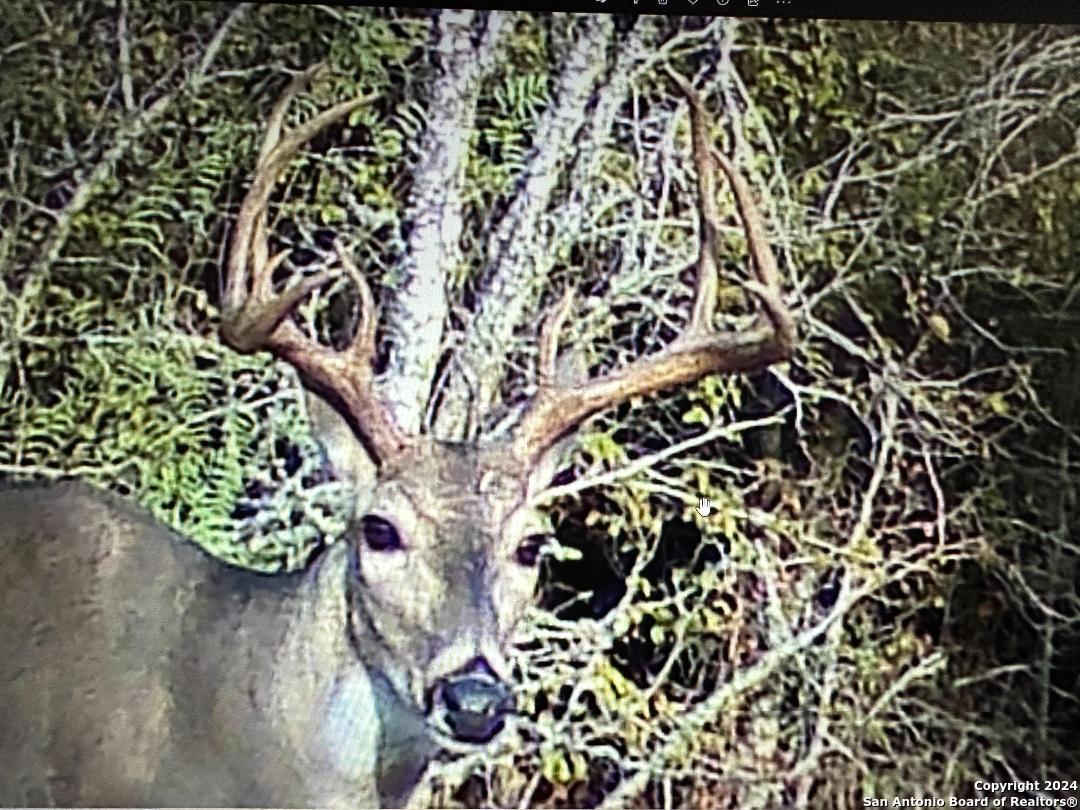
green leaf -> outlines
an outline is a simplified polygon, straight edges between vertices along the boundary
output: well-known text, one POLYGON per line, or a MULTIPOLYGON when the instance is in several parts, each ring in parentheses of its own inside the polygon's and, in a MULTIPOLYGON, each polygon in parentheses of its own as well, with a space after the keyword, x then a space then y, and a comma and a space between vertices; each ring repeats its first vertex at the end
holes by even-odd
POLYGON ((696 424, 707 425, 711 423, 711 418, 708 412, 700 405, 695 405, 683 415, 682 422, 686 424, 696 424))
POLYGON ((1008 414, 1010 410, 1009 404, 1003 392, 994 392, 987 397, 987 404, 994 413, 999 416, 1004 416, 1008 414))
POLYGON ((346 212, 344 208, 335 204, 328 204, 323 205, 320 209, 319 213, 320 219, 326 225, 344 222, 346 218, 346 212))

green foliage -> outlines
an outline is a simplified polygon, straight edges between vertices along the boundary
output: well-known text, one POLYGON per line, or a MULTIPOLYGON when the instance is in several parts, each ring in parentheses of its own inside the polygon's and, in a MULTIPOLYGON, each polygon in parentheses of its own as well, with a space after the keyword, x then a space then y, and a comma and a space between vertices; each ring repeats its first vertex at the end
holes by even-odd
MULTIPOLYGON (((12 51, 0 115, 15 170, 4 237, 0 369, 4 406, 0 408, 1 464, 5 472, 48 477, 75 473, 134 496, 161 520, 225 558, 263 569, 295 566, 321 538, 342 531, 340 497, 334 486, 303 483, 318 480, 319 456, 300 417, 295 388, 280 386, 281 368, 227 353, 213 341, 216 267, 232 185, 254 155, 259 127, 249 92, 237 81, 218 81, 168 99, 164 116, 144 123, 123 109, 107 83, 112 71, 113 12, 64 6, 50 28, 29 4, 12 9, 16 29, 34 46, 12 51), (37 199, 55 211, 60 224, 51 228, 28 204, 37 199), (41 265, 41 255, 56 246, 62 259, 41 265), (65 72, 61 79, 41 66, 55 61, 65 72), (82 205, 64 210, 78 188, 82 205), (85 168, 68 165, 84 149, 85 168), (118 157, 109 163, 110 141, 118 157)), ((168 74, 185 75, 174 32, 188 28, 208 37, 228 10, 204 4, 175 4, 166 18, 155 9, 132 4, 129 22, 132 84, 137 94, 149 91, 168 74)), ((335 54, 353 53, 351 92, 388 83, 412 49, 401 31, 424 37, 427 24, 395 23, 363 11, 335 54)), ((309 12, 280 6, 278 16, 260 11, 249 24, 283 31, 294 25, 325 38, 328 28, 309 12)), ((317 191, 324 220, 340 221, 345 209, 332 201, 348 189, 322 182, 317 191)), ((258 37, 232 37, 219 59, 259 59, 258 37)), ((394 182, 386 165, 398 162, 400 150, 390 150, 384 163, 367 162, 376 181, 394 182)), ((401 141, 378 119, 378 141, 401 141)), ((386 211, 397 208, 393 197, 382 202, 386 211)), ((323 95, 343 88, 319 86, 323 95)))
MULTIPOLYGON (((635 79, 591 175, 590 205, 554 243, 551 288, 582 291, 571 332, 598 372, 662 347, 684 320, 697 225, 684 125, 670 120, 681 104, 660 68, 667 61, 702 80, 718 146, 733 148, 761 201, 801 327, 796 359, 756 378, 712 377, 669 397, 601 416, 580 436, 574 481, 603 476, 603 488, 578 491, 555 508, 559 547, 547 557, 549 589, 521 656, 525 732, 509 755, 483 764, 483 803, 571 805, 593 804, 634 773, 655 776, 621 803, 776 807, 804 788, 820 806, 847 806, 922 784, 958 791, 969 777, 1074 767, 1070 650, 1076 647, 1076 349, 1080 179, 1075 144, 1080 101, 1072 88, 1077 58, 1062 32, 1005 27, 793 22, 728 25, 737 84, 723 77, 717 35, 700 20, 644 20, 671 49, 635 79), (799 641, 839 603, 842 581, 867 588, 831 625, 799 641), (693 508, 703 494, 714 504, 708 519, 693 508), (956 753, 947 768, 925 754, 956 753)), ((192 71, 231 9, 208 3, 128 3, 132 110, 117 70, 117 2, 42 5, 17 0, 8 5, 0 138, 8 161, 0 198, 0 473, 6 478, 82 476, 133 496, 159 518, 223 557, 263 569, 297 566, 313 545, 342 531, 341 492, 325 478, 287 370, 221 349, 215 339, 223 237, 250 175, 265 118, 288 73, 325 60, 331 68, 289 111, 290 125, 345 97, 372 97, 289 166, 271 212, 275 246, 310 248, 319 230, 345 236, 377 292, 401 281, 402 226, 433 73, 428 13, 299 5, 255 5, 237 22, 204 78, 192 71)), ((456 317, 467 319, 490 232, 529 164, 574 19, 519 14, 479 97, 465 168, 462 259, 448 280, 456 317)), ((753 300, 740 289, 746 245, 724 188, 719 325, 739 328, 753 300)), ((302 321, 326 338, 351 317, 351 301, 338 290, 304 306, 302 321)), ((515 403, 522 378, 511 375, 506 391, 515 403)), ((468 801, 447 785, 443 803, 468 801)))

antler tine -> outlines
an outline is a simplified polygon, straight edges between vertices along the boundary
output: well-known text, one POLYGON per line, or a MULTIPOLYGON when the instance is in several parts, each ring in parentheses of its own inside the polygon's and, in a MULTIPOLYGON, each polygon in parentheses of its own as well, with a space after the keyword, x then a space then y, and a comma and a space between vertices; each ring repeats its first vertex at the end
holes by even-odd
POLYGON ((360 297, 360 320, 355 338, 347 351, 351 353, 357 363, 367 362, 369 364, 377 349, 376 341, 377 313, 373 294, 367 281, 343 247, 339 244, 335 244, 335 250, 342 265, 356 286, 360 297))
POLYGON ((320 64, 293 79, 275 104, 261 148, 256 174, 242 204, 231 238, 224 298, 225 310, 229 321, 236 321, 225 335, 226 339, 240 350, 254 350, 263 344, 268 333, 303 297, 329 279, 329 274, 318 274, 295 284, 270 306, 260 307, 259 321, 251 321, 251 303, 268 304, 272 296, 271 280, 273 271, 286 255, 280 254, 268 260, 266 256, 265 215, 270 196, 280 174, 299 148, 319 132, 374 97, 363 96, 341 103, 315 116, 282 139, 280 129, 287 104, 322 69, 320 64), (254 297, 247 294, 250 283, 254 297), (239 316, 236 320, 230 314, 239 316))
POLYGON ((697 260, 694 303, 687 329, 662 351, 580 385, 560 385, 544 368, 553 365, 558 332, 567 315, 569 298, 565 297, 545 321, 541 334, 541 385, 514 434, 515 452, 524 460, 533 461, 575 426, 604 408, 637 396, 692 382, 711 374, 753 371, 791 357, 795 336, 794 323, 781 295, 777 266, 749 183, 731 161, 710 145, 708 117, 699 96, 683 77, 671 74, 689 101, 693 157, 698 176, 699 214, 699 256, 697 260), (746 236, 753 279, 743 284, 760 302, 768 320, 742 332, 717 333, 714 324, 718 278, 717 257, 721 216, 716 199, 718 170, 723 171, 731 185, 746 236))
POLYGON ((716 166, 723 171, 731 187, 737 210, 745 231, 754 279, 743 283, 744 287, 757 296, 779 336, 793 342, 794 326, 789 311, 781 299, 779 270, 768 240, 762 215, 756 203, 748 180, 735 166, 731 159, 711 145, 708 133, 709 121, 700 97, 687 80, 669 67, 667 71, 688 99, 695 162, 698 169, 702 242, 694 315, 703 314, 706 326, 711 325, 715 306, 715 295, 718 272, 715 261, 719 224, 721 219, 716 201, 716 166))
POLYGON ((539 340, 539 347, 538 366, 540 386, 548 386, 555 383, 557 371, 558 347, 559 334, 571 311, 573 300, 573 288, 567 287, 560 299, 541 325, 539 340))
POLYGON ((271 112, 257 162, 255 176, 242 203, 230 240, 223 299, 221 337, 235 349, 245 353, 266 349, 295 367, 307 385, 335 404, 380 461, 399 454, 408 442, 374 392, 372 362, 375 352, 375 325, 377 319, 369 286, 343 249, 337 245, 338 260, 359 289, 362 323, 350 346, 339 353, 310 339, 288 317, 301 300, 336 275, 329 269, 296 281, 278 294, 273 289, 273 272, 288 255, 288 250, 269 257, 266 223, 267 205, 278 178, 300 147, 325 128, 375 97, 364 95, 332 106, 290 132, 281 132, 288 103, 324 68, 320 63, 294 78, 280 95, 271 112))

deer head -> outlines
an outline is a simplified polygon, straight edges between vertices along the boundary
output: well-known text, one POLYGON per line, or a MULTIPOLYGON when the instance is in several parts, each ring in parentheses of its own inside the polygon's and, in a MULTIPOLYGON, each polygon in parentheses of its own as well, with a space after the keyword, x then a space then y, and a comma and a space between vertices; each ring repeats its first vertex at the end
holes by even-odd
POLYGON ((545 319, 539 332, 539 389, 510 435, 459 444, 403 434, 376 392, 372 362, 376 349, 377 315, 367 281, 344 250, 338 250, 339 265, 357 288, 361 311, 355 336, 345 349, 333 349, 310 338, 291 316, 299 301, 332 279, 332 270, 314 274, 277 289, 271 278, 289 251, 269 255, 266 219, 268 200, 278 176, 299 148, 318 132, 368 100, 360 97, 327 109, 288 134, 281 132, 286 106, 319 68, 295 78, 273 108, 252 181, 231 236, 224 289, 222 336, 239 351, 267 350, 295 367, 307 387, 333 406, 336 422, 319 403, 313 404, 328 453, 340 476, 360 482, 369 456, 377 471, 370 492, 358 496, 349 542, 355 549, 351 602, 358 655, 402 697, 427 714, 432 724, 460 740, 483 741, 496 734, 510 705, 504 652, 517 622, 534 597, 541 537, 534 498, 550 480, 550 459, 561 441, 588 417, 628 398, 665 390, 712 374, 753 371, 791 355, 795 329, 780 294, 777 268, 749 184, 729 159, 711 146, 705 109, 694 90, 677 75, 672 77, 688 100, 699 197, 699 248, 694 304, 684 332, 660 352, 599 377, 576 383, 560 381, 555 372, 561 328, 571 313, 575 299, 569 289, 545 319), (715 330, 718 235, 722 219, 715 196, 721 171, 731 185, 750 251, 752 281, 745 284, 763 313, 754 327, 734 334, 715 330))

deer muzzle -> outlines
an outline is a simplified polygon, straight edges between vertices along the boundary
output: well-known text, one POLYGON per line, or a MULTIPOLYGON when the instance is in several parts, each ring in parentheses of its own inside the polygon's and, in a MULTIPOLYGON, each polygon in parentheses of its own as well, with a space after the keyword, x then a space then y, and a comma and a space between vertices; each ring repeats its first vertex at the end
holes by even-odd
POLYGON ((487 743, 503 729, 506 717, 513 711, 514 701, 512 693, 506 684, 496 676, 490 667, 482 658, 477 658, 462 670, 444 678, 437 682, 432 692, 432 711, 453 736, 461 742, 476 743, 487 743))

